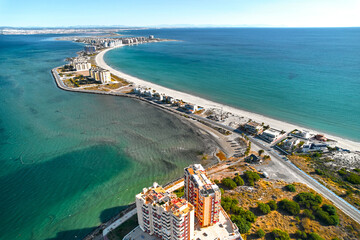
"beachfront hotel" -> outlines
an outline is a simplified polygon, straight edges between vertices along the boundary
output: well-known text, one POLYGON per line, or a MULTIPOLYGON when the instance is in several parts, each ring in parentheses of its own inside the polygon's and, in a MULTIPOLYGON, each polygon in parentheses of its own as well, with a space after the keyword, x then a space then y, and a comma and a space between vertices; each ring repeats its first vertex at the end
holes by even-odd
POLYGON ((197 220, 201 227, 206 227, 211 226, 215 224, 219 221, 219 216, 221 209, 221 193, 219 187, 211 182, 207 176, 205 170, 201 164, 195 164, 188 167, 184 169, 184 183, 185 189, 184 191, 185 199, 191 203, 195 206, 195 215, 197 220))
POLYGON ((154 235, 162 239, 169 240, 189 240, 193 239, 194 233, 194 206, 184 199, 180 199, 173 194, 166 191, 155 182, 150 189, 144 188, 142 192, 136 195, 136 204, 138 220, 139 225, 142 231, 149 233, 150 235, 154 235))
POLYGON ((91 67, 93 68, 89 69, 89 73, 90 77, 96 80, 96 81, 100 81, 103 84, 112 82, 111 81, 111 75, 109 70, 104 69, 97 67, 91 67))

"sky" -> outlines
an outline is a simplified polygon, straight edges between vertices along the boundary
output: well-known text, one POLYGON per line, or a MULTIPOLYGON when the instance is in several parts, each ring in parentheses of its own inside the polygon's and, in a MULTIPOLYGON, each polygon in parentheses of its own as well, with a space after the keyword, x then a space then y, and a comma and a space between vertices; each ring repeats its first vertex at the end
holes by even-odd
POLYGON ((47 0, 0 0, 0 26, 21 27, 55 27, 78 26, 111 26, 115 25, 134 26, 159 26, 188 25, 243 26, 301 27, 360 27, 360 0, 125 0, 108 0, 104 1, 86 0, 63 0, 59 1, 47 0))

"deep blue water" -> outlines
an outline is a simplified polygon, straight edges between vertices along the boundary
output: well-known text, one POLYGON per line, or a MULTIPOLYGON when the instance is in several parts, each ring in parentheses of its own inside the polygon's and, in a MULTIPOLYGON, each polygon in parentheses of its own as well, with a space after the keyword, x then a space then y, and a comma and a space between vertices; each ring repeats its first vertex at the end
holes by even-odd
POLYGON ((130 46, 110 51, 105 55, 105 59, 111 66, 134 76, 168 87, 200 96, 208 99, 282 120, 354 140, 360 141, 360 28, 268 29, 256 29, 240 28, 238 29, 155 29, 128 31, 123 34, 141 36, 153 34, 157 37, 182 40, 178 42, 167 42, 130 46))

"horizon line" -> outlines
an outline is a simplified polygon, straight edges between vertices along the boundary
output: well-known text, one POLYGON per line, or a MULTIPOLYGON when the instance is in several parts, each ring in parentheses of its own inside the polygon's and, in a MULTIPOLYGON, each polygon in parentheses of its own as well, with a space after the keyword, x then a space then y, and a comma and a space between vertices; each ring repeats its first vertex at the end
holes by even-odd
POLYGON ((165 25, 142 26, 137 26, 115 25, 86 25, 64 26, 0 26, 0 29, 4 29, 8 28, 15 29, 46 29, 44 28, 52 29, 75 28, 95 28, 93 29, 100 28, 126 28, 130 29, 135 28, 143 28, 147 29, 160 28, 360 28, 360 24, 359 26, 287 26, 265 25, 260 24, 256 25, 222 25, 200 24, 201 25, 184 24, 165 25))

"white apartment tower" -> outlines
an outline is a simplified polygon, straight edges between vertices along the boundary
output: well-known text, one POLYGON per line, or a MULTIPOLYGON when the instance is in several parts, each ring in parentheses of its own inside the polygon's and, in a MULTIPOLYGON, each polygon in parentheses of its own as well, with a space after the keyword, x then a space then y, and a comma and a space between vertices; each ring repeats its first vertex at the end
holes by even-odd
POLYGON ((167 192, 160 186, 156 182, 150 189, 144 188, 142 192, 136 195, 136 202, 138 221, 140 228, 145 232, 165 240, 192 240, 194 235, 194 206, 184 199, 177 198, 175 194, 167 192))

